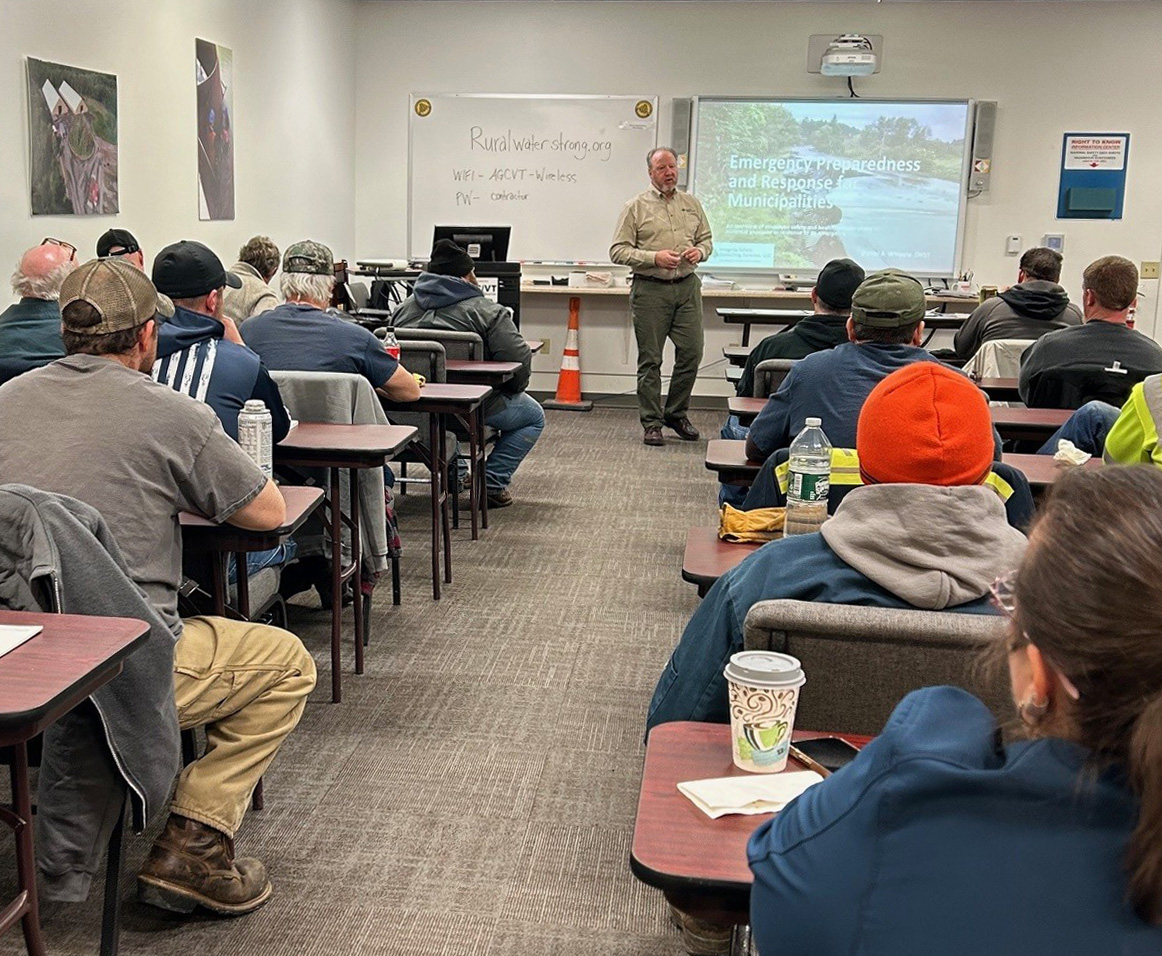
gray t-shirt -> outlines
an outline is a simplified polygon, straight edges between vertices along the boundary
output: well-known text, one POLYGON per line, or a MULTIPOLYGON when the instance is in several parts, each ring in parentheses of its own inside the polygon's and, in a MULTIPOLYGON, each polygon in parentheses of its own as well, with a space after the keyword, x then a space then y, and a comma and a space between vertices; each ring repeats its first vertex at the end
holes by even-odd
POLYGON ((266 483, 260 468, 224 432, 212 409, 110 359, 76 354, 27 373, 0 387, 0 483, 17 482, 80 499, 100 511, 123 553, 132 576, 177 635, 181 630, 176 597, 181 578, 181 535, 177 514, 186 509, 221 522, 256 497, 266 483))

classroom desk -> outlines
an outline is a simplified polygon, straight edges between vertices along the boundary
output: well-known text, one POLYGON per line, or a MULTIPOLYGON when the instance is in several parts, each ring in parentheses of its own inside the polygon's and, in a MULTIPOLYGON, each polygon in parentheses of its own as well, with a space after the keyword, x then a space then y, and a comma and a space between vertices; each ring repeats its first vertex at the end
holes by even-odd
POLYGON ((985 391, 991 401, 1004 402, 1019 402, 1020 398, 1018 386, 1018 379, 1014 378, 992 377, 986 377, 975 381, 979 388, 985 391))
MULTIPOLYGON (((15 830, 18 896, 0 912, 0 934, 20 920, 29 956, 45 956, 45 947, 40 933, 27 743, 121 672, 124 659, 146 641, 150 626, 138 619, 0 611, 0 624, 43 626, 42 632, 0 658, 0 746, 12 748, 11 784, 13 799, 13 811, 0 810, 0 820, 15 830)), ((115 950, 116 922, 103 926, 102 952, 106 951, 105 931, 111 932, 115 950)))
MULTIPOLYGON (((742 324, 742 346, 749 346, 751 325, 791 327, 814 312, 808 309, 756 309, 727 307, 716 309, 716 314, 726 324, 742 324)), ((937 330, 958 330, 978 303, 976 299, 964 299, 956 297, 930 295, 925 298, 929 309, 938 307, 942 310, 940 314, 927 313, 923 320, 927 335, 922 344, 927 344, 937 330)))
POLYGON ((990 406, 990 415, 993 423, 1002 439, 1026 439, 1044 441, 1050 438, 1053 433, 1065 423, 1073 412, 1067 409, 1052 409, 998 406, 990 406))
MULTIPOLYGON (((677 789, 677 783, 690 780, 749 775, 732 764, 729 725, 694 722, 671 722, 654 727, 648 738, 630 859, 631 872, 641 881, 662 891, 668 903, 701 919, 738 925, 749 924, 749 898, 752 881, 745 850, 747 841, 756 828, 772 815, 730 815, 711 820, 677 789)), ((861 749, 871 739, 863 736, 838 734, 861 749)), ((798 729, 792 734, 795 740, 823 734, 798 729)), ((806 769, 791 759, 786 769, 793 771, 806 769)))
POLYGON ((484 385, 495 388, 511 380, 522 367, 521 362, 462 360, 464 359, 448 359, 445 364, 448 383, 459 384, 484 385))
POLYGON ((531 354, 538 354, 543 348, 545 343, 541 340, 530 340, 526 339, 525 344, 529 347, 531 354))
POLYGON ((762 545, 755 543, 733 543, 719 540, 717 527, 694 527, 688 530, 681 575, 683 580, 697 585, 698 597, 703 597, 720 577, 738 564, 762 545))
POLYGON ((355 672, 362 675, 364 668, 364 613, 361 589, 362 582, 358 476, 359 470, 386 466, 386 462, 414 440, 417 430, 413 426, 298 423, 274 449, 275 466, 326 468, 329 473, 329 525, 332 542, 332 702, 341 702, 341 670, 340 661, 343 584, 351 578, 354 593, 353 608, 355 635, 355 672), (350 517, 341 512, 340 469, 349 469, 350 517), (352 561, 348 568, 342 567, 342 529, 345 523, 350 530, 352 561))
MULTIPOLYGON (((1007 453, 1003 455, 1004 463, 1014 466, 1025 474, 1034 495, 1039 496, 1049 489, 1057 479, 1075 467, 1056 462, 1051 455, 1023 454, 1011 454, 1007 453)), ((1100 457, 1095 457, 1086 462, 1082 467, 1088 470, 1098 469, 1105 465, 1100 457)))
POLYGON ((246 553, 273 549, 300 528, 323 498, 322 489, 297 486, 279 486, 287 507, 285 521, 277 528, 264 531, 249 530, 226 523, 218 524, 202 516, 187 512, 179 514, 184 549, 209 555, 211 562, 211 591, 214 602, 214 615, 225 616, 228 601, 227 556, 234 553, 236 560, 236 571, 238 612, 245 620, 250 618, 248 579, 245 557, 246 553))
POLYGON ((761 468, 764 462, 749 460, 745 454, 746 440, 710 439, 707 443, 707 451, 705 459, 705 467, 718 473, 718 479, 721 483, 749 487, 761 468))
POLYGON ((728 413, 737 416, 741 425, 748 426, 752 423, 765 406, 768 400, 763 398, 735 396, 728 398, 728 413))
POLYGON ((736 386, 741 379, 744 370, 742 366, 728 364, 725 368, 725 378, 732 386, 736 386))
POLYGON ((396 402, 381 397, 381 404, 389 414, 394 411, 426 413, 429 417, 428 453, 431 477, 432 556, 433 598, 440 600, 440 544, 442 535, 444 558, 444 582, 450 584, 452 580, 447 478, 448 466, 444 444, 446 417, 452 414, 468 424, 473 477, 470 498, 472 537, 475 541, 478 536, 478 515, 481 527, 487 528, 487 497, 484 480, 484 431, 482 409, 483 403, 493 390, 489 386, 445 383, 427 383, 421 389, 421 396, 416 402, 396 402))
POLYGON ((751 346, 727 346, 723 348, 723 354, 730 365, 735 366, 745 367, 746 363, 751 351, 751 346))

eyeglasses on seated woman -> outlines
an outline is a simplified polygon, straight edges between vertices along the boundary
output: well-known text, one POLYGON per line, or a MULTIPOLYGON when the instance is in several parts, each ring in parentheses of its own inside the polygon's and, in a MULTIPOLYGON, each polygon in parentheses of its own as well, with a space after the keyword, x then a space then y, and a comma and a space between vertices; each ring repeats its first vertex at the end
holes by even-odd
POLYGON ((925 688, 905 697, 882 732, 849 766, 811 789, 753 834, 748 849, 754 881, 750 907, 754 937, 763 956, 835 956, 857 952, 870 956, 944 956, 1162 953, 1162 470, 1146 465, 1075 471, 1060 478, 1034 523, 1021 565, 993 586, 1002 619, 993 656, 1006 659, 1020 730, 1005 742, 985 705, 960 687, 925 688))

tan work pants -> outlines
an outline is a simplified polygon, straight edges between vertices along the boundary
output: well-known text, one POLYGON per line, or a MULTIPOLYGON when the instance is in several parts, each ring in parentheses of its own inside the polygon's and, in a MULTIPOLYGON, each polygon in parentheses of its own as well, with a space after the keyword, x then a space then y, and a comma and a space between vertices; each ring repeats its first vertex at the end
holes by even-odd
POLYGON ((295 634, 275 627, 216 617, 195 617, 184 620, 182 634, 175 647, 174 684, 179 723, 183 730, 205 725, 207 744, 205 754, 182 770, 170 812, 207 824, 233 837, 242 820, 253 791, 284 740, 300 720, 307 697, 317 681, 313 659, 295 634))

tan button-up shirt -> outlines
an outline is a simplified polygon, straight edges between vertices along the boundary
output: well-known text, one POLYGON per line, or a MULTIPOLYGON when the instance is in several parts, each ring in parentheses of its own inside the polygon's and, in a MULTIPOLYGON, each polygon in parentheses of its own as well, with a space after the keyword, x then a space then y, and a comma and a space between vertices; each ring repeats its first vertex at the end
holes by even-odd
POLYGON ((677 190, 668 201, 656 189, 650 188, 627 202, 622 209, 610 249, 610 258, 615 263, 629 266, 634 274, 664 279, 681 278, 695 271, 695 265, 684 260, 674 269, 661 269, 654 264, 654 253, 667 249, 680 253, 691 247, 698 247, 705 261, 712 252, 711 231, 702 205, 693 195, 677 190))

